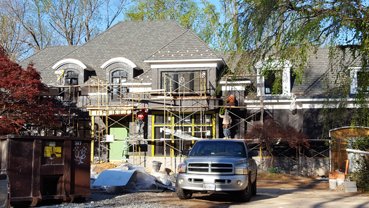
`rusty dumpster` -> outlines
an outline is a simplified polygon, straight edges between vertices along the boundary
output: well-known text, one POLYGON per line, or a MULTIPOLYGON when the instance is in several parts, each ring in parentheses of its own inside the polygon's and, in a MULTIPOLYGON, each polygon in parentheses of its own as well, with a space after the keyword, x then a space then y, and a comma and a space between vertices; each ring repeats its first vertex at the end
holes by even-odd
POLYGON ((8 178, 9 200, 12 205, 20 203, 29 203, 29 205, 34 206, 42 200, 49 200, 72 201, 79 199, 83 200, 90 195, 90 148, 91 140, 82 138, 61 137, 23 136, 5 136, 0 138, 0 164, 1 170, 5 171, 8 178))
POLYGON ((10 207, 9 201, 9 197, 8 192, 9 192, 8 187, 8 181, 7 174, 4 174, 6 173, 0 171, 0 208, 6 208, 10 207))

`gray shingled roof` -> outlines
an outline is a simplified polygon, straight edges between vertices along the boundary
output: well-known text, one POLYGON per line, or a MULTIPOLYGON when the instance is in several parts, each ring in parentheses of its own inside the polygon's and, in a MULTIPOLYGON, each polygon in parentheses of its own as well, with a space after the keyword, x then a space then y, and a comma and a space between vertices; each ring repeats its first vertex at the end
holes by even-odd
POLYGON ((78 46, 51 46, 53 47, 48 47, 38 52, 24 60, 19 64, 23 67, 26 67, 28 64, 33 63, 35 68, 41 73, 42 80, 46 83, 47 83, 51 80, 56 79, 56 75, 51 71, 50 72, 52 66, 64 56, 70 53, 78 48, 78 46), (50 70, 45 70, 48 69, 50 70))
POLYGON ((40 69, 43 68, 47 67, 51 62, 55 62, 59 61, 59 57, 61 57, 69 53, 78 48, 78 46, 50 46, 36 53, 22 61, 20 65, 25 66, 32 62, 40 67, 40 69))
POLYGON ((153 54, 152 56, 147 59, 148 61, 157 60, 170 60, 193 59, 222 59, 215 52, 208 47, 209 46, 190 30, 187 30, 182 34, 175 39, 153 54))
MULTIPOLYGON (((347 67, 354 67, 361 66, 358 58, 353 58, 350 53, 343 54, 342 51, 337 50, 335 56, 330 59, 329 48, 320 48, 315 54, 311 53, 308 60, 308 64, 304 72, 303 79, 301 84, 296 83, 293 85, 292 92, 293 93, 299 96, 318 97, 323 97, 331 93, 329 92, 340 84, 340 79, 348 77, 342 77, 345 73, 341 72, 347 71, 347 67), (338 73, 340 73, 340 77, 338 77, 338 73)), ((345 76, 348 76, 347 72, 345 76)))
POLYGON ((116 25, 85 44, 67 53, 48 53, 49 49, 46 49, 25 60, 26 62, 33 61, 36 65, 37 69, 40 71, 45 83, 51 83, 56 82, 56 77, 51 68, 57 61, 68 58, 77 59, 86 65, 91 69, 95 70, 97 75, 101 79, 105 79, 106 75, 104 70, 100 68, 101 65, 112 58, 119 57, 123 57, 129 59, 144 71, 149 69, 149 65, 143 62, 145 59, 184 33, 186 30, 173 21, 161 21, 143 22, 134 21, 130 22, 121 22, 116 25))
POLYGON ((311 54, 308 60, 308 64, 304 72, 304 75, 301 84, 297 83, 293 84, 292 93, 300 96, 309 94, 309 96, 313 96, 322 93, 322 89, 326 89, 327 86, 324 84, 327 84, 326 79, 327 72, 329 68, 329 59, 328 55, 329 49, 325 48, 318 50, 316 54, 311 54))

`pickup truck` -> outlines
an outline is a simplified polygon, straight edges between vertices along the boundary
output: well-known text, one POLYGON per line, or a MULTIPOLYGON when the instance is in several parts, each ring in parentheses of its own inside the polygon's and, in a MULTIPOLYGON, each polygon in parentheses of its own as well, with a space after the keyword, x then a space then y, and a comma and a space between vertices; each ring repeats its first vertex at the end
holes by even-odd
POLYGON ((209 193, 216 192, 226 192, 232 194, 232 195, 236 201, 249 201, 253 195, 256 195, 257 189, 257 167, 256 162, 251 158, 257 154, 257 152, 249 151, 244 140, 209 139, 211 140, 200 140, 196 142, 183 163, 179 164, 178 169, 178 174, 176 180, 176 194, 181 199, 187 199, 191 198, 193 193, 198 192, 205 192, 209 193))

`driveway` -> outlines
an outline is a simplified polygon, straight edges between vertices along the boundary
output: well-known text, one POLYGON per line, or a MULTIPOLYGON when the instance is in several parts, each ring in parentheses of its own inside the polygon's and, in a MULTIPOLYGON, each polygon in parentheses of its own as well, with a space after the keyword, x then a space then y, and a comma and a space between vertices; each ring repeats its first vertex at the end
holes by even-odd
POLYGON ((185 207, 223 207, 238 208, 242 207, 253 208, 321 208, 325 207, 340 208, 369 208, 369 194, 350 193, 346 193, 342 191, 333 191, 328 189, 328 181, 320 180, 299 183, 293 182, 288 184, 283 182, 282 183, 267 181, 259 181, 257 196, 253 197, 250 202, 244 203, 234 203, 229 195, 223 194, 204 195, 200 194, 195 194, 192 200, 179 201, 175 198, 174 201, 168 200, 168 203, 181 205, 185 207))
MULTIPOLYGON (((256 197, 252 198, 252 199, 249 203, 235 204, 233 203, 227 204, 223 202, 215 206, 218 207, 225 207, 238 208, 242 207, 259 208, 317 208, 329 207, 336 208, 369 208, 369 195, 351 194, 340 192, 325 190, 302 189, 296 190, 298 189, 260 188, 256 197)), ((223 200, 216 199, 216 201, 220 202, 223 200)))
POLYGON ((347 193, 328 190, 328 182, 316 180, 291 180, 290 182, 273 180, 271 181, 259 180, 257 196, 253 197, 250 202, 242 203, 236 203, 232 201, 232 196, 225 194, 194 194, 192 199, 186 200, 179 200, 174 192, 149 192, 129 193, 116 195, 96 192, 92 194, 90 199, 85 203, 78 204, 68 203, 56 205, 41 205, 41 207, 55 208, 68 207, 80 208, 91 207, 109 207, 140 208, 170 208, 174 207, 181 208, 215 208, 219 207, 236 208, 327 208, 369 208, 369 194, 347 193))

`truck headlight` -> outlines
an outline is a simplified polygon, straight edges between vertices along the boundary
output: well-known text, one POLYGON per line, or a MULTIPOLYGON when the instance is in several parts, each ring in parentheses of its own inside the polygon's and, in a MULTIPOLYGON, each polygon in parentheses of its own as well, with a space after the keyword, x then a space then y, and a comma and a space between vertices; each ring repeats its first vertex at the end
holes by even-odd
POLYGON ((178 165, 178 167, 177 172, 180 173, 185 173, 186 172, 186 168, 187 168, 185 163, 182 163, 178 165))
POLYGON ((240 175, 247 175, 249 172, 248 168, 244 167, 236 167, 235 170, 235 174, 240 175))

